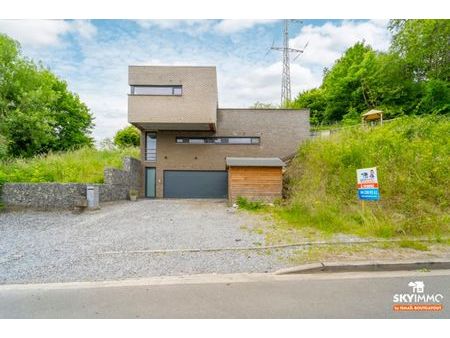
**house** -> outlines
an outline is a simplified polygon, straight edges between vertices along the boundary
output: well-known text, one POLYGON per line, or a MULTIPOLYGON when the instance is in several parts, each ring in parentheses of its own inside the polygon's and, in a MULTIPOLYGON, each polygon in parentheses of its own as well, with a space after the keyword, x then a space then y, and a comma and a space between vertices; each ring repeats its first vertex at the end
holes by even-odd
MULTIPOLYGON (((128 121, 141 131, 141 151, 143 170, 143 185, 141 193, 143 197, 172 198, 228 198, 234 200, 241 195, 249 198, 269 200, 281 196, 283 163, 280 159, 293 154, 301 142, 309 137, 309 110, 275 109, 231 109, 218 107, 217 75, 215 67, 169 66, 129 66, 129 77, 130 93, 128 97, 128 121)), ((236 93, 244 89, 236 88, 236 93)))

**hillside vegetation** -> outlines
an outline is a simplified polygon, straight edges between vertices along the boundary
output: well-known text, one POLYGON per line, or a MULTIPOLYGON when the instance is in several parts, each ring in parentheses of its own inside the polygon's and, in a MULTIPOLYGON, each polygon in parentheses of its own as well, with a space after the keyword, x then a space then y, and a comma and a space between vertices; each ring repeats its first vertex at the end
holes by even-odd
POLYGON ((331 67, 324 69, 323 80, 319 87, 301 92, 288 106, 294 108, 309 108, 311 112, 311 124, 317 126, 333 124, 350 125, 358 124, 361 119, 360 114, 371 109, 383 110, 385 118, 393 118, 407 115, 450 114, 450 46, 448 42, 450 34, 450 20, 424 20, 390 20, 388 27, 392 37, 388 51, 379 51, 363 41, 357 43, 346 50, 334 63, 331 67))
POLYGON ((71 182, 76 183, 103 183, 103 172, 105 167, 109 167, 122 168, 122 161, 124 156, 131 156, 139 158, 139 148, 128 148, 109 150, 98 150, 94 148, 86 147, 78 150, 58 153, 50 153, 46 155, 37 156, 30 159, 17 159, 0 162, 0 181, 7 182, 56 182, 67 183, 71 182))
POLYGON ((450 118, 445 116, 428 116, 426 117, 407 117, 395 120, 382 126, 347 128, 327 138, 311 140, 301 146, 296 157, 287 169, 288 203, 277 211, 280 217, 299 227, 311 226, 330 233, 343 232, 366 236, 391 237, 400 235, 413 236, 429 235, 438 237, 449 233, 450 215, 449 169, 450 165, 450 118), (356 180, 356 169, 377 166, 380 186, 381 202, 365 202, 365 210, 357 199, 356 180))

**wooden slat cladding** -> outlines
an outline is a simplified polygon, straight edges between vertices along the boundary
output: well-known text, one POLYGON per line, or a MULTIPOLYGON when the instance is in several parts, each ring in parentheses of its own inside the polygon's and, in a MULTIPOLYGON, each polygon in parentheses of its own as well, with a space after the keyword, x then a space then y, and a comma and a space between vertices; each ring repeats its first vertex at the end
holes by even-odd
POLYGON ((280 198, 282 193, 282 167, 229 167, 228 179, 229 199, 232 203, 240 196, 253 200, 260 200, 271 201, 276 198, 280 198))

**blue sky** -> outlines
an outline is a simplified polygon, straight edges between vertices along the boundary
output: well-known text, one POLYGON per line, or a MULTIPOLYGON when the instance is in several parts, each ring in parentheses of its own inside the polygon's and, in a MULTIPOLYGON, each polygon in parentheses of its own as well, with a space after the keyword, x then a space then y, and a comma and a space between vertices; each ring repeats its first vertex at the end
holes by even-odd
MULTIPOLYGON (((282 42, 282 22, 275 20, 56 20, 0 20, 0 32, 5 33, 19 41, 26 56, 42 63, 68 82, 70 89, 78 93, 94 114, 96 126, 93 134, 97 140, 112 136, 120 128, 127 125, 127 65, 134 64, 195 65, 217 65, 220 107, 248 107, 257 101, 279 103, 281 75, 281 53, 273 51, 266 53, 273 42, 279 46, 282 42)), ((387 20, 305 20, 301 23, 291 23, 290 45, 294 48, 302 48, 309 41, 308 46, 301 58, 291 64, 291 76, 293 97, 300 91, 320 85, 323 68, 331 66, 344 50, 358 41, 364 40, 378 50, 386 50, 389 44, 390 36, 386 28, 387 20)))

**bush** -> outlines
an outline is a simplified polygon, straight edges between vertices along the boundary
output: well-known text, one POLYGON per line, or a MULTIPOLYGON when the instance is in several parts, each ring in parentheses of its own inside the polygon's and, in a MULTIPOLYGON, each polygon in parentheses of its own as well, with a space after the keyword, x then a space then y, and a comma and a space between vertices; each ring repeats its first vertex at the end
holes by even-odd
POLYGON ((311 225, 329 232, 344 232, 381 237, 389 237, 401 235, 449 234, 449 206, 450 198, 448 172, 450 165, 450 145, 447 138, 450 133, 450 119, 446 116, 405 117, 373 128, 347 128, 325 139, 314 139, 302 145, 287 171, 288 181, 288 202, 286 207, 280 211, 280 216, 300 226, 311 225), (356 183, 356 168, 378 167, 381 201, 377 202, 366 202, 364 212, 357 198, 356 183))
POLYGON ((135 127, 131 125, 129 126, 124 128, 120 130, 115 134, 114 139, 114 144, 119 147, 121 148, 132 147, 138 147, 140 144, 140 131, 135 127))
POLYGON ((247 199, 243 197, 239 196, 236 202, 239 208, 251 211, 254 211, 262 209, 264 206, 264 204, 262 202, 258 201, 250 201, 247 199))
POLYGON ((37 156, 30 159, 23 159, 7 160, 0 163, 0 181, 13 182, 46 182, 77 183, 103 183, 103 172, 105 167, 113 167, 121 169, 122 165, 123 157, 128 156, 139 157, 139 148, 125 148, 118 150, 99 150, 87 147, 78 150, 58 153, 51 153, 47 155, 37 156))

